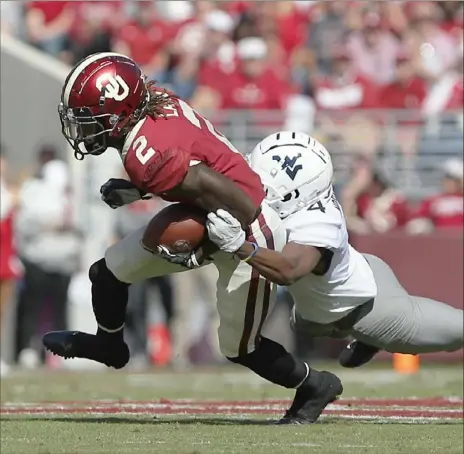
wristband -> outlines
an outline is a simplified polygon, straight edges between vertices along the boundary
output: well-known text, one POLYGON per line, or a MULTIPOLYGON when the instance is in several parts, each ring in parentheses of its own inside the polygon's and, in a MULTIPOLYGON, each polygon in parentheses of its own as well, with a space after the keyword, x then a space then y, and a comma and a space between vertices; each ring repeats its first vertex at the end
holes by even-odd
POLYGON ((242 260, 242 261, 246 263, 247 262, 251 260, 257 253, 259 249, 259 247, 256 243, 252 242, 253 243, 249 243, 253 246, 254 249, 252 253, 249 256, 242 260))

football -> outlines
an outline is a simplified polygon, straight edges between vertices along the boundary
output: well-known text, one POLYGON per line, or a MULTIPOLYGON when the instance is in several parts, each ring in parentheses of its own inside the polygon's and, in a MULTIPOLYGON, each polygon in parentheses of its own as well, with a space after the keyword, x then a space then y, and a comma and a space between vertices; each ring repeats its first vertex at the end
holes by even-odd
POLYGON ((163 209, 151 220, 146 229, 143 238, 143 242, 148 249, 155 250, 159 244, 167 247, 170 252, 175 253, 188 252, 196 248, 201 242, 205 236, 206 232, 206 211, 200 209, 189 205, 179 203, 171 205, 163 209))

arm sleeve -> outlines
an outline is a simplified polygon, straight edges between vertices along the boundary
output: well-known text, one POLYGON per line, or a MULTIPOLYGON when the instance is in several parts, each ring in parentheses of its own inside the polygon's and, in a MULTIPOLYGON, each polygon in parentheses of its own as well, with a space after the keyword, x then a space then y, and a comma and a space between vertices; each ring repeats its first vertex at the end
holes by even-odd
POLYGON ((126 170, 132 182, 141 189, 153 194, 161 194, 168 191, 181 183, 187 174, 190 162, 190 153, 182 148, 168 148, 164 150, 156 150, 153 155, 148 161, 143 164, 137 158, 133 149, 126 159, 126 170))

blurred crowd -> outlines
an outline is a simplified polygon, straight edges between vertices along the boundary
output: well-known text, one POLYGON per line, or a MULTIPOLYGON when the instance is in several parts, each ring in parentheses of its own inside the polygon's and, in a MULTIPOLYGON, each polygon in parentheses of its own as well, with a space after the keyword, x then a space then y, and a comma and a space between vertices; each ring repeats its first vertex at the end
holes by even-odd
MULTIPOLYGON (((80 314, 91 311, 90 284, 83 261, 85 235, 71 207, 73 198, 70 171, 67 163, 60 158, 59 150, 49 145, 43 145, 37 150, 35 168, 19 185, 10 178, 4 148, 1 152, 0 176, 1 198, 0 239, 0 273, 1 311, 0 326, 7 327, 11 362, 27 368, 34 368, 42 364, 57 368, 60 363, 58 357, 47 356, 41 345, 41 336, 48 330, 78 329, 80 314), (10 311, 6 317, 11 323, 5 323, 5 309, 9 306, 10 311), (8 306, 14 300, 16 305, 8 306)), ((217 276, 214 268, 207 267, 190 272, 189 279, 168 276, 155 278, 135 284, 130 289, 125 333, 132 352, 131 366, 137 369, 150 365, 163 366, 167 363, 186 368, 190 363, 216 363, 221 360, 217 342, 217 319, 215 307, 215 280, 217 276)), ((137 201, 112 213, 112 237, 107 239, 108 245, 131 233, 143 225, 168 204, 155 197, 149 200, 137 201)), ((2 360, 0 372, 5 375, 10 367, 2 360)))
MULTIPOLYGON (((13 35, 70 65, 95 52, 114 51, 128 55, 141 64, 146 74, 208 115, 235 108, 250 113, 268 110, 286 111, 295 128, 305 130, 315 112, 324 120, 324 112, 375 109, 415 109, 423 119, 438 113, 463 111, 463 16, 462 1, 417 2, 219 1, 73 1, 1 1, 1 33, 13 35)), ((1 157, 0 286, 2 309, 16 294, 14 352, 12 361, 31 366, 50 361, 40 347, 40 335, 48 329, 69 329, 70 303, 78 274, 82 274, 81 256, 83 236, 70 212, 71 189, 68 165, 58 157, 63 155, 52 146, 42 146, 37 152, 35 171, 20 185, 9 180, 3 148, 1 157)), ((345 121, 327 120, 325 134, 329 151, 334 151, 329 141, 339 134, 342 151, 356 151, 356 156, 350 159, 350 178, 336 187, 351 232, 363 234, 403 230, 410 234, 426 234, 435 229, 463 229, 463 156, 440 161, 441 188, 431 196, 412 204, 380 162, 362 151, 381 146, 382 141, 371 147, 368 132, 385 129, 382 120, 374 124, 368 114, 361 120, 357 114, 345 121)), ((137 365, 218 361, 212 273, 199 270, 189 284, 176 285, 175 277, 158 278, 132 286, 127 321, 127 336, 137 365), (156 311, 151 310, 153 299, 159 303, 156 311)), ((116 210, 113 242, 131 232, 165 206, 157 198, 116 210)), ((417 117, 398 116, 395 141, 410 155, 408 144, 416 142, 417 117)), ((457 140, 462 143, 462 123, 457 140)))
POLYGON ((428 114, 463 107, 462 83, 463 17, 462 2, 444 1, 337 2, 307 1, 82 1, 69 1, 42 1, 2 2, 2 31, 11 33, 70 64, 98 51, 115 51, 131 56, 141 65, 148 76, 168 86, 199 109, 280 109, 288 104, 289 97, 299 94, 310 99, 320 109, 409 108, 422 109, 428 114))
POLYGON ((353 162, 351 179, 339 192, 339 196, 349 229, 352 233, 365 234, 403 230, 410 234, 426 234, 438 229, 451 229, 462 230, 464 226, 463 203, 463 161, 458 158, 447 159, 441 166, 441 188, 437 193, 425 198, 418 203, 413 203, 397 188, 391 183, 382 168, 373 168, 371 162, 363 157, 359 157, 353 162))

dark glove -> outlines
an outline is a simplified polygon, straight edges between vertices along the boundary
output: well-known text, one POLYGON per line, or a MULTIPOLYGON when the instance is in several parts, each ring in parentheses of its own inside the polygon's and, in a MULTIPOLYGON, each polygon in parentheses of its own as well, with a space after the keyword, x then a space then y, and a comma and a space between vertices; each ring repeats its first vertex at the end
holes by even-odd
POLYGON ((100 187, 101 199, 112 208, 115 209, 141 199, 145 200, 151 198, 146 192, 138 188, 131 182, 123 179, 112 178, 100 187))
POLYGON ((186 253, 178 253, 174 254, 169 251, 166 247, 162 246, 158 246, 157 248, 159 256, 164 259, 172 263, 180 265, 188 269, 193 269, 198 267, 202 265, 198 261, 194 251, 186 253))

